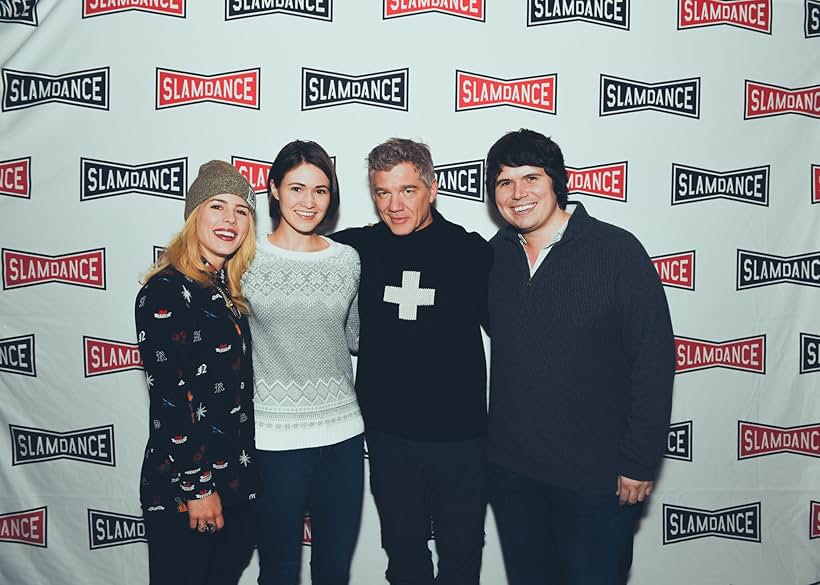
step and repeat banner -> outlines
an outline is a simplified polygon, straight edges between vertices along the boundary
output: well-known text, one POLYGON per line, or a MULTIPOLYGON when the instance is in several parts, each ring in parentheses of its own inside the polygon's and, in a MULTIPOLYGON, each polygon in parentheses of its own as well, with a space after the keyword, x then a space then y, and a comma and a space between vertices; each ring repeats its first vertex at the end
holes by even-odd
MULTIPOLYGON (((635 232, 650 253, 666 289, 676 333, 678 371, 672 421, 662 473, 638 533, 631 585, 808 585, 820 582, 820 117, 820 0, 0 0, 0 202, 2 265, 0 313, 0 583, 28 585, 147 583, 147 555, 137 487, 147 428, 147 393, 133 326, 133 301, 142 275, 182 223, 184 195, 200 164, 215 157, 233 162, 261 195, 258 232, 270 232, 264 200, 267 167, 283 144, 295 138, 316 139, 335 157, 341 188, 340 228, 371 223, 377 218, 367 188, 365 155, 390 135, 422 139, 430 145, 437 165, 440 212, 489 238, 495 231, 482 181, 486 150, 504 132, 526 126, 552 136, 562 147, 570 170, 570 197, 584 202, 592 215, 635 232)), ((368 495, 352 582, 367 585, 385 583, 377 514, 368 495)), ((489 514, 482 582, 492 585, 506 583, 493 520, 489 514)), ((256 583, 256 560, 243 575, 242 584, 256 583)), ((305 524, 305 565, 309 562, 310 528, 305 524)))

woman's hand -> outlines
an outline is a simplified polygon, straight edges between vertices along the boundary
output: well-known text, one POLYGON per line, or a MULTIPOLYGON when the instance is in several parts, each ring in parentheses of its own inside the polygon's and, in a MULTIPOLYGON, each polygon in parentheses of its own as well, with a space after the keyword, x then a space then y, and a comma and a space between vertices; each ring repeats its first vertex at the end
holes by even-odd
POLYGON ((221 499, 218 493, 215 492, 210 495, 201 499, 192 499, 187 502, 190 528, 198 530, 200 532, 212 532, 220 530, 224 527, 224 519, 222 513, 221 499))

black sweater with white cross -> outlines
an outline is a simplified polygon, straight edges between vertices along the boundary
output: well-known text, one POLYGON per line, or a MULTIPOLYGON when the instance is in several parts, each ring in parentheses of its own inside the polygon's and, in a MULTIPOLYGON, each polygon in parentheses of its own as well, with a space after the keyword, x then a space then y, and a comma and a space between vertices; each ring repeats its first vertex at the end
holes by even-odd
POLYGON ((446 220, 433 209, 434 221, 427 227, 405 236, 394 236, 383 222, 371 227, 350 229, 334 234, 332 238, 355 248, 361 257, 361 276, 359 293, 360 337, 356 379, 356 390, 367 431, 377 431, 419 441, 443 442, 479 437, 486 434, 486 365, 480 328, 486 317, 486 289, 492 254, 489 244, 480 236, 446 220))

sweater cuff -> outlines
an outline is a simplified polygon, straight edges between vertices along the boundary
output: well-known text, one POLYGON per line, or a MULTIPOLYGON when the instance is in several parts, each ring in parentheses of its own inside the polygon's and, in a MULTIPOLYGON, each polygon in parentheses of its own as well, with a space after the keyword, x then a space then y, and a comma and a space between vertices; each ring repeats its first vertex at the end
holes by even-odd
POLYGON ((618 469, 618 474, 627 478, 639 481, 654 481, 656 474, 656 467, 649 467, 643 464, 621 457, 620 458, 617 469, 618 469))

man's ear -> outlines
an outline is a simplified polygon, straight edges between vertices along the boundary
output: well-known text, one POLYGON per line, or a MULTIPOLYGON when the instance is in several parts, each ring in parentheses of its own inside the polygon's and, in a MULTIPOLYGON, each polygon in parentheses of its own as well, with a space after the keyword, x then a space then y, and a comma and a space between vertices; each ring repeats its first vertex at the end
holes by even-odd
POLYGON ((430 190, 430 202, 432 205, 435 201, 437 196, 437 181, 434 179, 431 185, 430 190))

